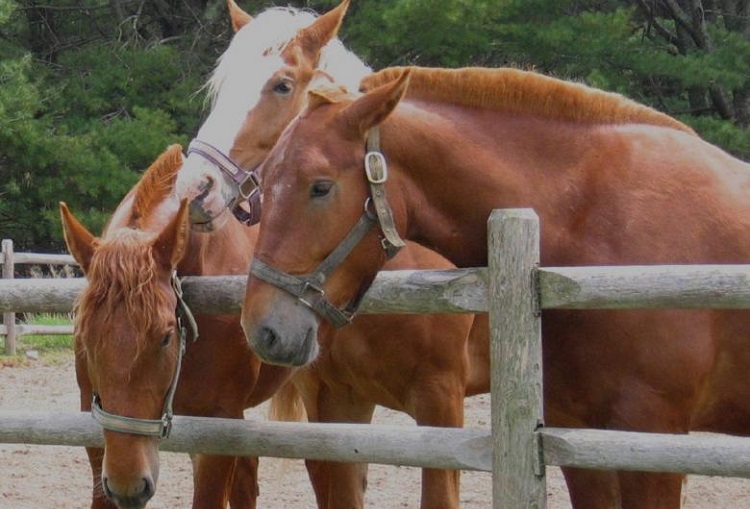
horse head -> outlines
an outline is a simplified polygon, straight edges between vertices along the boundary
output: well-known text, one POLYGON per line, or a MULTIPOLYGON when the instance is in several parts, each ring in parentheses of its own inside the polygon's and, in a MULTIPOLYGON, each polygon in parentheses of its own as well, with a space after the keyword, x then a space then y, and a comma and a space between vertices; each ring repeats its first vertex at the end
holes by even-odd
MULTIPOLYGON (((325 89, 310 91, 309 106, 285 131, 259 170, 264 188, 264 212, 242 312, 242 326, 252 347, 265 362, 296 365, 305 365, 315 359, 321 316, 325 328, 344 325, 353 314, 360 299, 384 263, 402 244, 397 229, 404 230, 405 212, 399 199, 384 200, 384 184, 388 177, 386 168, 368 169, 369 182, 365 175, 366 141, 371 130, 385 120, 404 95, 408 82, 408 73, 404 73, 400 78, 359 97, 325 89), (382 214, 383 207, 391 210, 386 215, 396 219, 395 224, 382 214)), ((399 186, 391 176, 390 189, 396 191, 399 186)))
POLYGON ((188 157, 177 181, 177 195, 191 199, 191 222, 197 230, 212 230, 225 221, 227 208, 241 201, 243 193, 242 185, 248 178, 248 173, 262 162, 284 128, 305 105, 307 88, 320 80, 337 82, 356 88, 360 80, 369 70, 359 59, 345 49, 336 37, 350 0, 345 0, 336 8, 317 18, 310 13, 289 8, 270 9, 253 18, 229 0, 232 25, 236 32, 228 48, 221 58, 207 86, 212 102, 212 109, 188 151, 188 157))

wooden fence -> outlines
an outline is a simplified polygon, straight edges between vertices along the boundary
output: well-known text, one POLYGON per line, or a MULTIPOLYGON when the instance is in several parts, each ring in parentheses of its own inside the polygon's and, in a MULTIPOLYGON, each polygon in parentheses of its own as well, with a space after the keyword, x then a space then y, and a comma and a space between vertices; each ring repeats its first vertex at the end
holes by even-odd
MULTIPOLYGON (((455 468, 493 471, 493 508, 546 508, 545 465, 618 470, 663 471, 750 478, 750 439, 710 434, 673 435, 596 430, 547 428, 542 425, 541 309, 708 308, 750 308, 750 265, 724 265, 539 268, 539 229, 537 216, 527 208, 492 212, 489 222, 489 267, 446 271, 397 271, 380 273, 363 301, 362 312, 377 313, 488 312, 490 317, 492 388, 491 430, 477 429, 408 428, 368 425, 285 423, 264 423, 189 417, 177 417, 171 437, 162 443, 163 450, 203 453, 239 454, 407 465, 432 468, 455 468)), ((21 443, 71 445, 101 445, 101 431, 87 414, 4 413, 0 414, 0 443, 21 443)), ((0 280, 0 311, 67 312, 85 283, 82 279, 30 280, 0 280)), ((245 285, 245 276, 186 278, 183 286, 188 304, 197 312, 238 312, 245 285)))
MULTIPOLYGON (((66 255, 27 253, 14 253, 12 239, 3 239, 1 244, 0 263, 2 267, 2 279, 14 279, 16 265, 26 264, 45 265, 77 265, 72 256, 66 255)), ((16 355, 16 339, 22 335, 39 334, 49 335, 64 334, 72 334, 73 330, 72 325, 39 325, 17 324, 14 310, 3 312, 3 322, 0 326, 0 336, 5 336, 4 347, 4 355, 16 355)))

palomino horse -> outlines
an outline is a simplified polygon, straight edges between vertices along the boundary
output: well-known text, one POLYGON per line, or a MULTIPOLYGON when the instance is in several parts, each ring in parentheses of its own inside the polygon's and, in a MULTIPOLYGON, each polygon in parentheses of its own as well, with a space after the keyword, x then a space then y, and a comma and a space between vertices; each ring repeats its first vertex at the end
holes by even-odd
MULTIPOLYGON (((750 166, 704 141, 681 122, 619 96, 527 72, 509 69, 413 70, 389 69, 364 79, 361 97, 324 89, 310 94, 308 108, 287 128, 259 171, 264 194, 261 228, 243 307, 242 324, 251 344, 268 360, 279 363, 313 362, 315 349, 310 342, 327 342, 331 327, 319 327, 320 316, 285 290, 279 281, 305 281, 363 217, 374 226, 319 286, 332 306, 347 305, 383 266, 382 222, 372 220, 371 202, 388 190, 378 207, 391 212, 398 234, 435 248, 459 266, 479 266, 487 264, 486 220, 494 208, 532 207, 541 218, 541 260, 545 266, 710 263, 747 263, 750 259, 750 166), (366 140, 378 132, 383 152, 367 155, 367 171, 363 171, 366 140), (378 170, 381 154, 387 158, 388 176, 378 170)), ((685 310, 631 310, 555 311, 543 313, 545 416, 548 425, 678 433, 699 430, 744 434, 750 433, 750 404, 746 374, 750 361, 750 314, 745 311, 685 310)), ((574 508, 679 508, 682 475, 566 469, 565 474, 574 508)))
MULTIPOLYGON (((370 422, 376 403, 408 413, 421 425, 456 426, 463 425, 463 397, 489 390, 487 320, 479 317, 467 344, 470 319, 456 316, 408 317, 358 317, 351 326, 332 336, 324 346, 318 364, 294 376, 294 383, 301 393, 310 421, 370 422)), ((210 82, 216 106, 198 133, 198 141, 177 178, 177 190, 181 196, 196 197, 191 208, 192 219, 204 230, 224 221, 226 205, 234 202, 239 192, 233 178, 226 178, 218 167, 230 174, 245 174, 238 166, 252 169, 262 161, 286 125, 305 105, 307 88, 317 77, 327 82, 340 76, 351 86, 356 86, 368 69, 351 54, 338 45, 323 47, 326 41, 334 39, 348 2, 320 17, 283 43, 270 46, 245 44, 263 17, 252 18, 230 2, 233 25, 238 31, 210 82)), ((362 507, 367 466, 308 461, 307 465, 314 486, 319 507, 362 507)), ((458 472, 424 470, 422 488, 422 508, 458 507, 458 472)), ((453 266, 433 253, 414 244, 386 267, 393 268, 448 268, 453 266)), ((276 11, 277 17, 291 11, 276 11)))
MULTIPOLYGON (((186 203, 180 204, 174 195, 173 180, 182 163, 181 147, 173 145, 148 170, 119 206, 101 238, 97 239, 82 226, 62 203, 61 212, 67 247, 84 270, 89 283, 77 301, 75 327, 76 374, 80 390, 82 410, 89 411, 96 395, 93 414, 104 426, 105 448, 87 448, 93 474, 94 487, 92 509, 143 508, 155 492, 158 475, 158 438, 168 432, 170 413, 243 419, 243 410, 267 399, 286 381, 292 370, 261 363, 247 346, 236 315, 196 315, 197 335, 191 330, 177 294, 177 275, 196 275, 245 274, 256 235, 233 220, 209 234, 189 234, 186 203), (181 337, 181 329, 187 328, 187 337, 181 337)), ((213 509, 226 507, 228 501, 233 508, 255 508, 257 494, 257 458, 197 455, 193 457, 194 475, 193 508, 213 509)))

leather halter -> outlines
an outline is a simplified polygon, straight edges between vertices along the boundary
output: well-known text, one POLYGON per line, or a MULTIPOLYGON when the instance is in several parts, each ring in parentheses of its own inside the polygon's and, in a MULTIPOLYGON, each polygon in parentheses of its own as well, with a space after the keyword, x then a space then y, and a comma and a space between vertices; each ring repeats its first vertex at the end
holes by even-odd
POLYGON ((189 155, 194 153, 199 155, 214 165, 230 178, 236 186, 239 195, 231 207, 233 215, 243 224, 247 226, 252 226, 260 221, 261 198, 258 178, 254 170, 249 172, 240 167, 221 151, 212 145, 195 138, 189 145, 187 153, 189 155), (243 203, 248 207, 249 211, 241 207, 243 203))
POLYGON ((387 164, 380 150, 379 132, 376 126, 367 133, 367 153, 364 161, 365 171, 370 187, 370 196, 366 199, 362 216, 341 242, 311 273, 300 275, 292 275, 279 270, 256 258, 251 263, 250 274, 289 293, 338 328, 350 323, 356 311, 363 294, 361 293, 343 309, 339 309, 326 298, 324 287, 327 277, 337 268, 356 246, 375 225, 379 225, 382 232, 381 245, 389 260, 405 245, 396 229, 391 208, 387 201, 385 186, 388 176, 387 164), (375 211, 370 210, 371 203, 375 211))
POLYGON ((103 410, 99 395, 94 392, 91 410, 92 417, 106 430, 145 436, 152 436, 160 438, 167 438, 171 432, 173 413, 173 402, 180 374, 182 361, 186 347, 187 330, 181 321, 183 317, 188 321, 194 342, 198 339, 197 325, 191 312, 184 300, 180 281, 175 272, 172 277, 172 285, 176 295, 178 304, 176 310, 179 335, 178 357, 175 370, 166 396, 161 419, 143 419, 127 417, 109 413, 103 410))

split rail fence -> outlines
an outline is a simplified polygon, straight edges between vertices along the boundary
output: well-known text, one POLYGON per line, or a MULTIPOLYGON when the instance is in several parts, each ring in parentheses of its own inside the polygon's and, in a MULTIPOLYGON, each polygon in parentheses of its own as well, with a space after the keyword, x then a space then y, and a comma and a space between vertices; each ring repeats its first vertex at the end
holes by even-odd
MULTIPOLYGON (((37 265, 77 265, 72 256, 66 255, 31 253, 14 253, 12 239, 3 239, 1 243, 0 260, 2 267, 2 279, 13 279, 15 274, 15 267, 22 264, 37 265)), ((72 334, 73 330, 72 325, 41 325, 17 324, 15 310, 3 312, 3 321, 0 327, 0 336, 4 336, 4 354, 11 356, 16 355, 16 339, 23 335, 41 334, 46 335, 72 334)))
MULTIPOLYGON (((188 417, 176 417, 171 437, 162 442, 162 450, 202 453, 268 456, 488 471, 493 475, 493 508, 546 508, 545 465, 603 469, 676 472, 750 478, 750 439, 714 434, 675 435, 596 430, 548 428, 543 426, 542 395, 541 315, 543 309, 709 308, 750 308, 750 265, 639 266, 539 268, 539 227, 537 215, 529 209, 494 210, 489 220, 488 267, 442 271, 397 271, 380 273, 363 302, 362 312, 379 313, 489 312, 490 319, 492 387, 491 430, 337 424, 269 423, 188 417)), ((102 432, 88 414, 1 413, 0 418, 0 443, 102 446, 102 432)), ((28 280, 0 280, 0 311, 67 312, 86 281, 78 279, 28 280)), ((238 312, 244 289, 245 277, 186 277, 183 287, 188 304, 197 312, 238 312)))

